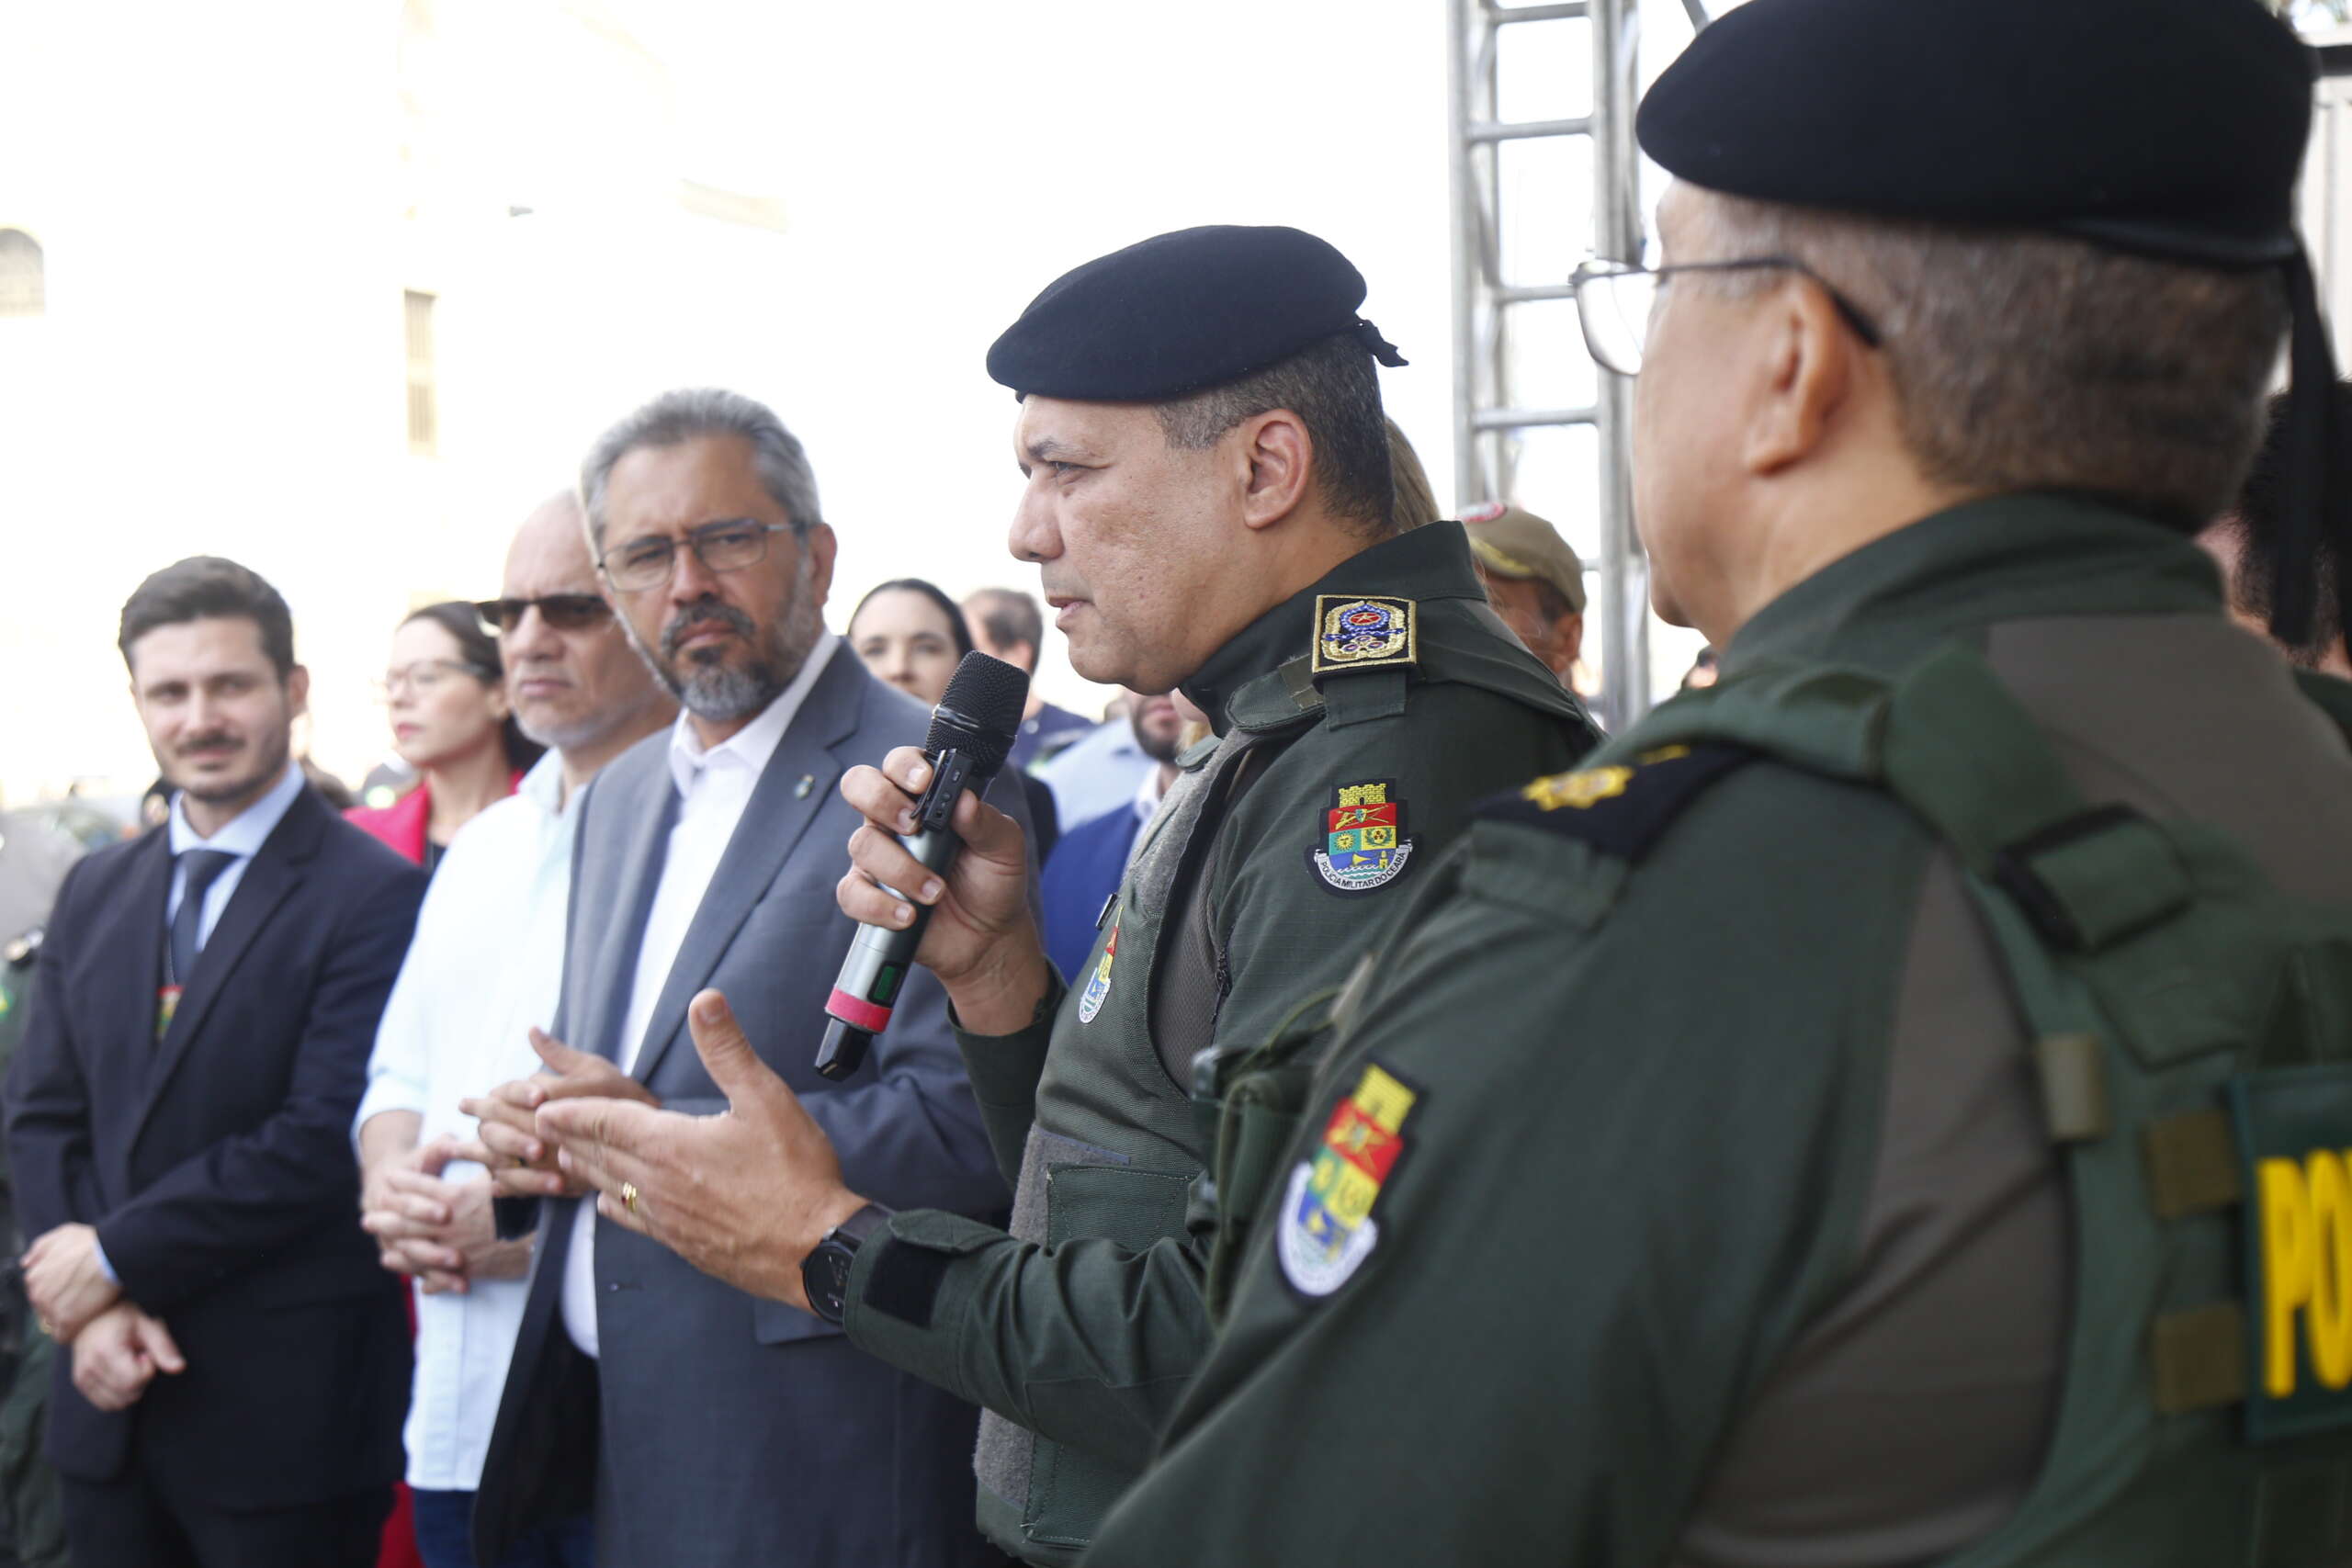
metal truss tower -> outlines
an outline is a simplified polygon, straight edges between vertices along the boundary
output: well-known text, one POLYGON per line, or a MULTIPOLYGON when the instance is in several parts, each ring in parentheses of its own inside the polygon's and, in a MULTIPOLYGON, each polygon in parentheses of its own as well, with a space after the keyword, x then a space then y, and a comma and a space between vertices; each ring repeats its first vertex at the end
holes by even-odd
MULTIPOLYGON (((1589 253, 1636 261, 1643 253, 1638 162, 1632 125, 1640 85, 1637 66, 1640 0, 1585 0, 1507 6, 1493 0, 1449 0, 1452 135, 1455 500, 1464 508, 1494 499, 1519 500, 1514 485, 1522 436, 1544 427, 1592 425, 1598 434, 1598 558, 1589 562, 1588 639, 1597 627, 1604 684, 1602 708, 1612 728, 1623 728, 1650 705, 1647 564, 1633 528, 1630 484, 1629 383, 1597 371, 1596 397, 1589 407, 1526 407, 1513 396, 1513 316, 1521 307, 1572 298, 1565 275, 1530 279, 1505 276, 1502 148, 1507 142, 1572 138, 1589 144, 1592 164, 1589 253), (1591 71, 1590 109, 1583 116, 1504 121, 1498 115, 1498 66, 1512 35, 1537 23, 1585 21, 1591 71)), ((1697 0, 1684 0, 1695 26, 1706 19, 1697 0)))

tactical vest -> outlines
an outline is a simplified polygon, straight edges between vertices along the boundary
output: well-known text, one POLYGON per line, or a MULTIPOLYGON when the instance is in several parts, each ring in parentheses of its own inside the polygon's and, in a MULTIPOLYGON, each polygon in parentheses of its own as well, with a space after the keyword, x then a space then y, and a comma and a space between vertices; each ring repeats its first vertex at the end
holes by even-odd
MULTIPOLYGON (((1425 678, 1489 689, 1580 728, 1585 721, 1575 702, 1499 636, 1490 611, 1483 604, 1427 611, 1417 669, 1385 667, 1313 675, 1310 658, 1298 658, 1246 683, 1230 703, 1231 729, 1180 758, 1181 773, 1099 919, 1096 942, 1058 1014, 1023 1161, 1010 1234, 1053 1247, 1077 1237, 1103 1238, 1137 1252, 1170 1238, 1189 1241, 1207 1225, 1205 1164, 1211 1143, 1194 1105, 1190 1068, 1195 1048, 1208 1043, 1227 983, 1204 895, 1219 838, 1239 792, 1319 728, 1404 714, 1412 682, 1425 678)), ((981 1527, 994 1540, 1035 1561, 1075 1561, 1113 1502, 1135 1479, 1134 1468, 1055 1441, 984 1410, 977 1458, 981 1527)))
MULTIPOLYGON (((1951 646, 1895 679, 1825 666, 1758 671, 1662 707, 1640 730, 1639 749, 1746 750, 1829 776, 1886 789, 1914 812, 1959 859, 2030 1030, 2048 1134, 2064 1152, 2074 1236, 2072 1316, 2058 1415, 2037 1481, 2011 1518, 1951 1561, 1951 1568, 2164 1564, 2295 1568, 2352 1560, 2352 905, 2310 906, 2283 896, 2225 833, 2084 800, 2030 717, 1973 653, 1951 646)), ((1583 779, 1636 761, 1608 750, 1583 779)), ((2341 693, 2310 688, 2340 718, 2341 693)))

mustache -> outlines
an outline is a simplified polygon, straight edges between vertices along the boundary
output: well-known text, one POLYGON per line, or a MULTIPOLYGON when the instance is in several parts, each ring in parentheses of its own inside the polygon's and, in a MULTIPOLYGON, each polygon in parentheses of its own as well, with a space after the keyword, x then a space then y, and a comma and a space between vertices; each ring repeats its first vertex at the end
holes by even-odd
POLYGON ((190 755, 203 751, 238 749, 243 742, 234 732, 216 731, 187 739, 179 743, 177 750, 181 755, 190 755))
POLYGON ((665 659, 675 659, 684 637, 698 626, 714 622, 731 630, 748 641, 753 638, 755 627, 748 615, 715 600, 704 600, 683 610, 664 627, 661 641, 661 651, 665 659))

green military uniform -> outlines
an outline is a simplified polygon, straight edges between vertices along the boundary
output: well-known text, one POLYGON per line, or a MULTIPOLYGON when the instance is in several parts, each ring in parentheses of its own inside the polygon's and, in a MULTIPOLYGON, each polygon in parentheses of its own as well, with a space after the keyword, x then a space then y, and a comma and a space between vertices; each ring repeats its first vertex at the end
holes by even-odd
MULTIPOLYGON (((2352 1039, 2352 751, 2271 651, 2223 622, 2211 567, 2181 536, 2090 503, 2022 495, 1957 508, 1864 547, 1764 607, 1724 650, 1724 683, 1671 703, 1575 772, 1493 804, 1417 896, 1400 942, 1346 1013, 1221 1342, 1179 1407, 1160 1462, 1110 1520, 1089 1563, 1273 1565, 1518 1562, 1600 1565, 2339 1563, 2352 1551, 2340 1507, 2352 1474, 2345 1395, 2259 1450, 2243 1435, 2268 1352, 2247 1363, 2244 1324, 2270 1315, 2238 1262, 2256 1151, 2222 1118, 2228 1077, 2321 1109, 2291 1156, 2352 1143, 2345 1081, 2352 1039)), ((2320 1222, 2313 1248, 2352 1245, 2352 1224, 2320 1222)))
POLYGON ((1248 626, 1184 682, 1185 694, 1214 717, 1217 741, 1194 748, 1102 919, 1096 945, 1073 990, 1048 998, 1032 1029, 1006 1038, 966 1038, 966 1058, 1000 1163, 1018 1191, 1011 1234, 945 1213, 901 1213, 856 1258, 843 1322, 855 1343, 984 1405, 978 1514, 990 1537, 1032 1562, 1074 1561, 1104 1509, 1143 1466, 1158 1427, 1208 1345, 1200 1205, 1209 1135, 1191 1096, 1195 1055, 1221 1043, 1264 1039, 1305 996, 1337 987, 1486 795, 1534 770, 1572 761, 1597 739, 1578 704, 1505 630, 1483 600, 1460 525, 1440 522, 1372 547, 1248 626))

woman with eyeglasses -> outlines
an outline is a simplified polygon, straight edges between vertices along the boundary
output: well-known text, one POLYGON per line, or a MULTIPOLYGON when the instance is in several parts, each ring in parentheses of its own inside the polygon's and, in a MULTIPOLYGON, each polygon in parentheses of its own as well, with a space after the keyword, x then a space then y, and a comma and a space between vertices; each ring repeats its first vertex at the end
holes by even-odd
MULTIPOLYGON (((937 586, 924 580, 909 578, 886 581, 868 591, 851 613, 844 639, 874 676, 931 707, 942 699, 962 658, 975 649, 967 621, 955 601, 937 586)), ((1053 795, 1044 784, 1025 773, 1019 775, 1028 801, 1039 864, 1059 837, 1053 795)))
POLYGON ((347 818, 431 874, 447 844, 471 817, 509 794, 544 750, 524 736, 510 712, 498 648, 473 604, 447 601, 417 610, 400 625, 394 635, 390 663, 378 691, 390 719, 395 750, 420 776, 417 786, 388 807, 355 808, 347 818))

